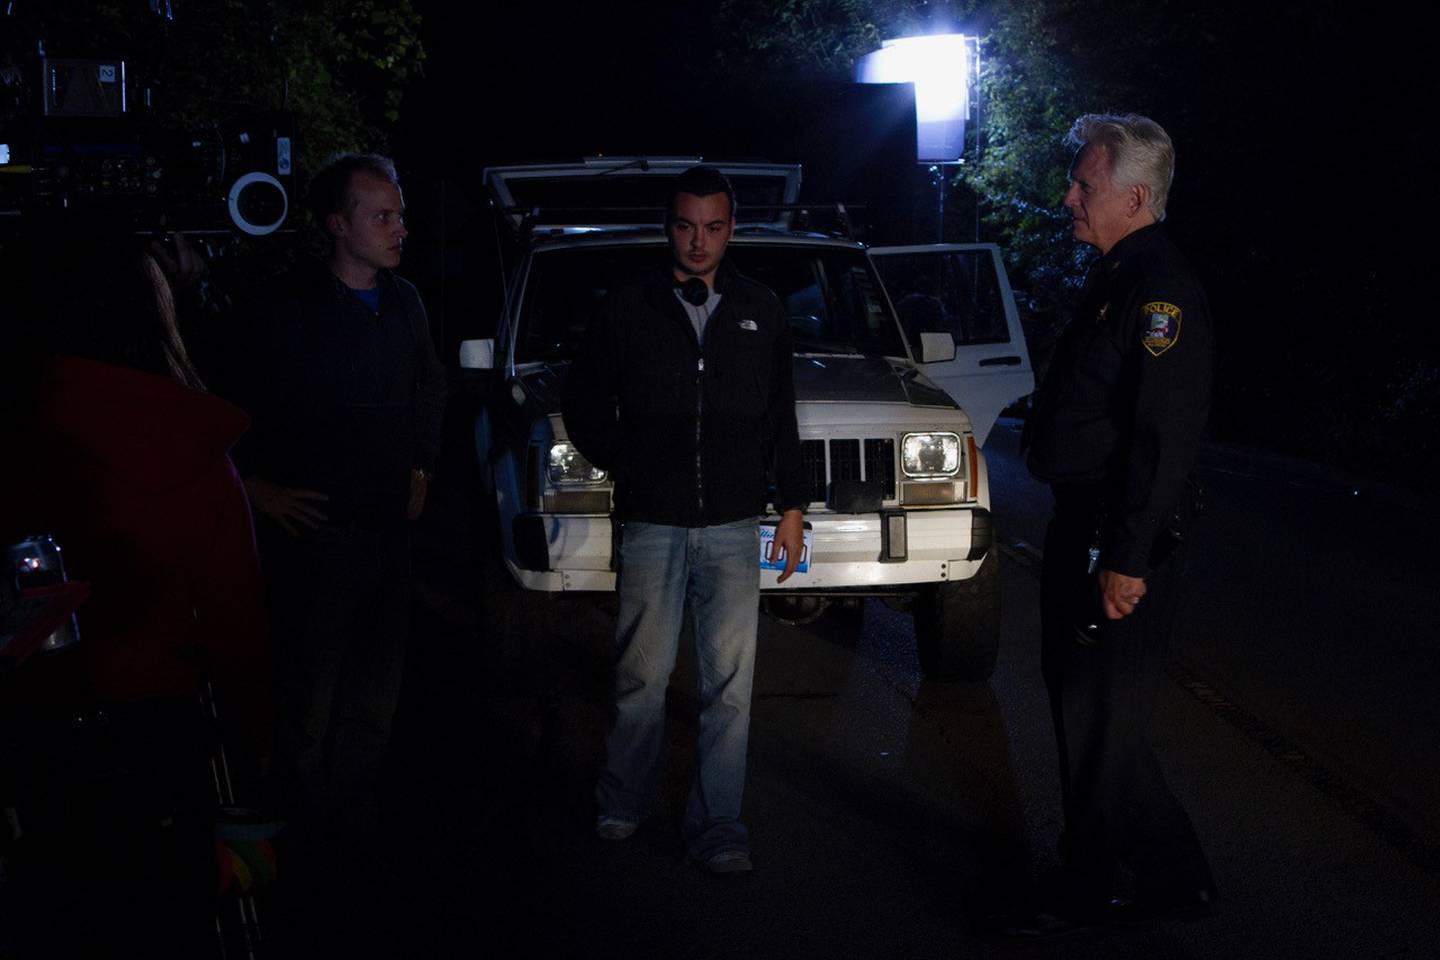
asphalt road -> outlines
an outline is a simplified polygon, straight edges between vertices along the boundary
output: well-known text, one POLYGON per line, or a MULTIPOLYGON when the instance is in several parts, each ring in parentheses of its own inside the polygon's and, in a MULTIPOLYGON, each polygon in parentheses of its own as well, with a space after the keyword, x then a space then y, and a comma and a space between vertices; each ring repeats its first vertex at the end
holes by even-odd
MULTIPOLYGON (((1199 472, 1208 505, 1191 541, 1193 581, 1173 649, 1179 676, 1230 720, 1246 728, 1304 776, 1322 779, 1346 803, 1369 802, 1368 817, 1409 855, 1440 869, 1440 688, 1440 499, 1424 499, 1396 488, 1359 484, 1318 466, 1213 444, 1203 450, 1199 472)), ((1016 454, 1020 423, 1001 420, 987 446, 999 525, 1012 559, 1022 560, 1042 540, 1049 493, 1028 477, 1016 454)))
POLYGON ((1195 552, 1233 558, 1194 589, 1173 680, 1165 685, 1153 727, 1162 765, 1208 847, 1223 898, 1216 917, 1086 933, 1057 942, 1017 942, 987 932, 989 918, 1023 897, 1035 872, 1052 863, 1060 816, 1054 747, 1038 670, 1035 554, 1049 502, 1014 463, 1014 433, 1001 424, 988 447, 1002 538, 1003 637, 1000 664, 990 684, 935 685, 921 682, 909 619, 874 601, 792 628, 762 618, 746 810, 757 871, 721 882, 684 863, 677 825, 694 751, 694 675, 684 657, 670 689, 668 759, 657 815, 627 842, 594 839, 590 788, 601 761, 612 610, 592 598, 523 596, 497 575, 484 534, 472 538, 462 428, 452 432, 451 464, 417 540, 420 607, 389 776, 393 849, 377 851, 374 903, 357 905, 356 923, 374 927, 377 950, 391 956, 630 957, 1440 957, 1440 875, 1430 857, 1437 763, 1433 657, 1435 598, 1418 596, 1393 619, 1384 614, 1406 590, 1427 594, 1424 559, 1363 538, 1387 508, 1352 495, 1341 512, 1315 507, 1335 496, 1330 487, 1295 488, 1254 466, 1220 456, 1209 527, 1195 552))

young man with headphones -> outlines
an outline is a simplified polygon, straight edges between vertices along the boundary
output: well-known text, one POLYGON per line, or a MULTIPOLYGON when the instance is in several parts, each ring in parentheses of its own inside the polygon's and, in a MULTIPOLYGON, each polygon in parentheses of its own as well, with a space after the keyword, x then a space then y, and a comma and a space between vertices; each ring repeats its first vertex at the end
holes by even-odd
POLYGON ((715 875, 750 871, 748 832, 740 820, 758 616, 758 527, 772 479, 779 523, 774 544, 787 560, 780 582, 791 576, 803 547, 803 494, 788 329, 780 303, 773 293, 722 262, 735 224, 735 193, 721 172, 702 165, 683 172, 671 190, 665 217, 671 263, 645 279, 611 290, 568 376, 563 417, 570 438, 590 462, 611 472, 620 522, 615 722, 607 740, 607 764, 597 786, 597 834, 617 841, 633 835, 645 813, 663 740, 665 690, 675 662, 686 602, 692 609, 701 702, 696 769, 682 829, 690 858, 715 875))

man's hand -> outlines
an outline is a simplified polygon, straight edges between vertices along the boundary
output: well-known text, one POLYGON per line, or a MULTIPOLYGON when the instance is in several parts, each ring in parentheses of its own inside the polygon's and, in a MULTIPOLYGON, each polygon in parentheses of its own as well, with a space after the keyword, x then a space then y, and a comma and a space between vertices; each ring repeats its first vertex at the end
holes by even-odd
POLYGON ((298 536, 302 530, 313 530, 327 519, 325 512, 317 505, 328 500, 328 496, 317 491, 281 486, 256 475, 244 479, 246 491, 252 503, 263 514, 275 522, 291 536, 298 536))
POLYGON ((422 514, 425 503, 428 489, 428 475, 424 470, 417 468, 412 468, 410 475, 410 492, 406 515, 408 520, 414 521, 422 514))
POLYGON ((800 509, 791 509, 783 512, 782 517, 777 526, 772 550, 778 552, 783 550, 785 558, 785 568, 777 579, 777 583, 783 583, 792 575, 798 563, 804 548, 803 513, 800 509))
POLYGON ((1132 577, 1101 568, 1097 575, 1102 610, 1108 619, 1118 620, 1134 612, 1140 600, 1147 593, 1147 587, 1143 578, 1132 577))

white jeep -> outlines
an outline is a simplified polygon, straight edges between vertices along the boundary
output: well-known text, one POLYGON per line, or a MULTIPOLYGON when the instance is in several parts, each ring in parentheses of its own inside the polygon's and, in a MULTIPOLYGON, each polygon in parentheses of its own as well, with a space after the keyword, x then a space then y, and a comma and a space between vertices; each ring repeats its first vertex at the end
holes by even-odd
MULTIPOLYGON (((989 243, 873 248, 837 236, 793 230, 800 173, 797 166, 719 163, 738 191, 739 220, 726 260, 777 293, 791 321, 801 455, 811 494, 805 517, 813 538, 809 568, 778 587, 774 570, 759 571, 764 605, 785 620, 806 619, 834 601, 876 596, 914 613, 920 662, 931 680, 984 679, 994 670, 999 634, 999 580, 983 442, 1002 408, 1033 389, 1033 377, 1012 294, 997 248, 989 243)), ((527 239, 512 272, 496 339, 466 341, 461 348, 462 368, 487 372, 486 399, 475 422, 476 451, 485 494, 494 498, 504 563, 521 588, 539 591, 614 591, 612 484, 568 442, 559 409, 564 375, 608 287, 665 261, 667 242, 659 224, 668 179, 697 161, 605 159, 576 165, 491 168, 485 177, 502 211, 527 239)))

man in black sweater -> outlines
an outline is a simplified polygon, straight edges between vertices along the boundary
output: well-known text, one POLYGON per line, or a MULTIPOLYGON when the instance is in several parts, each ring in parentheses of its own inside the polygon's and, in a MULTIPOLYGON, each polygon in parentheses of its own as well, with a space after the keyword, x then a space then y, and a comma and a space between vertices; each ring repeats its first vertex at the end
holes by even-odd
POLYGON ((399 263, 404 238, 403 201, 392 163, 384 157, 347 155, 330 162, 311 182, 311 207, 333 244, 326 262, 304 266, 259 300, 241 331, 235 378, 237 397, 253 418, 252 430, 235 453, 257 516, 277 674, 278 771, 291 828, 284 875, 298 910, 311 914, 307 927, 322 937, 339 929, 348 885, 374 877, 373 840, 378 827, 377 780, 399 694, 410 611, 410 524, 423 510, 430 472, 438 455, 445 380, 431 340, 426 315, 415 287, 391 272, 399 263))
POLYGON ((727 180, 713 168, 696 167, 678 177, 666 211, 671 263, 648 279, 612 290, 567 378, 564 416, 569 437, 592 463, 613 473, 618 514, 623 524, 619 561, 615 724, 607 740, 607 766, 597 786, 598 835, 616 840, 631 836, 643 815, 663 739, 665 690, 675 662, 685 604, 693 610, 701 702, 697 768, 685 815, 684 832, 690 858, 715 874, 734 874, 751 870, 748 831, 740 820, 758 615, 759 555, 757 520, 766 507, 768 479, 773 475, 779 522, 774 543, 787 562, 781 582, 792 574, 803 548, 803 494, 787 323, 774 293, 736 273, 722 262, 735 222, 734 194, 727 180))

